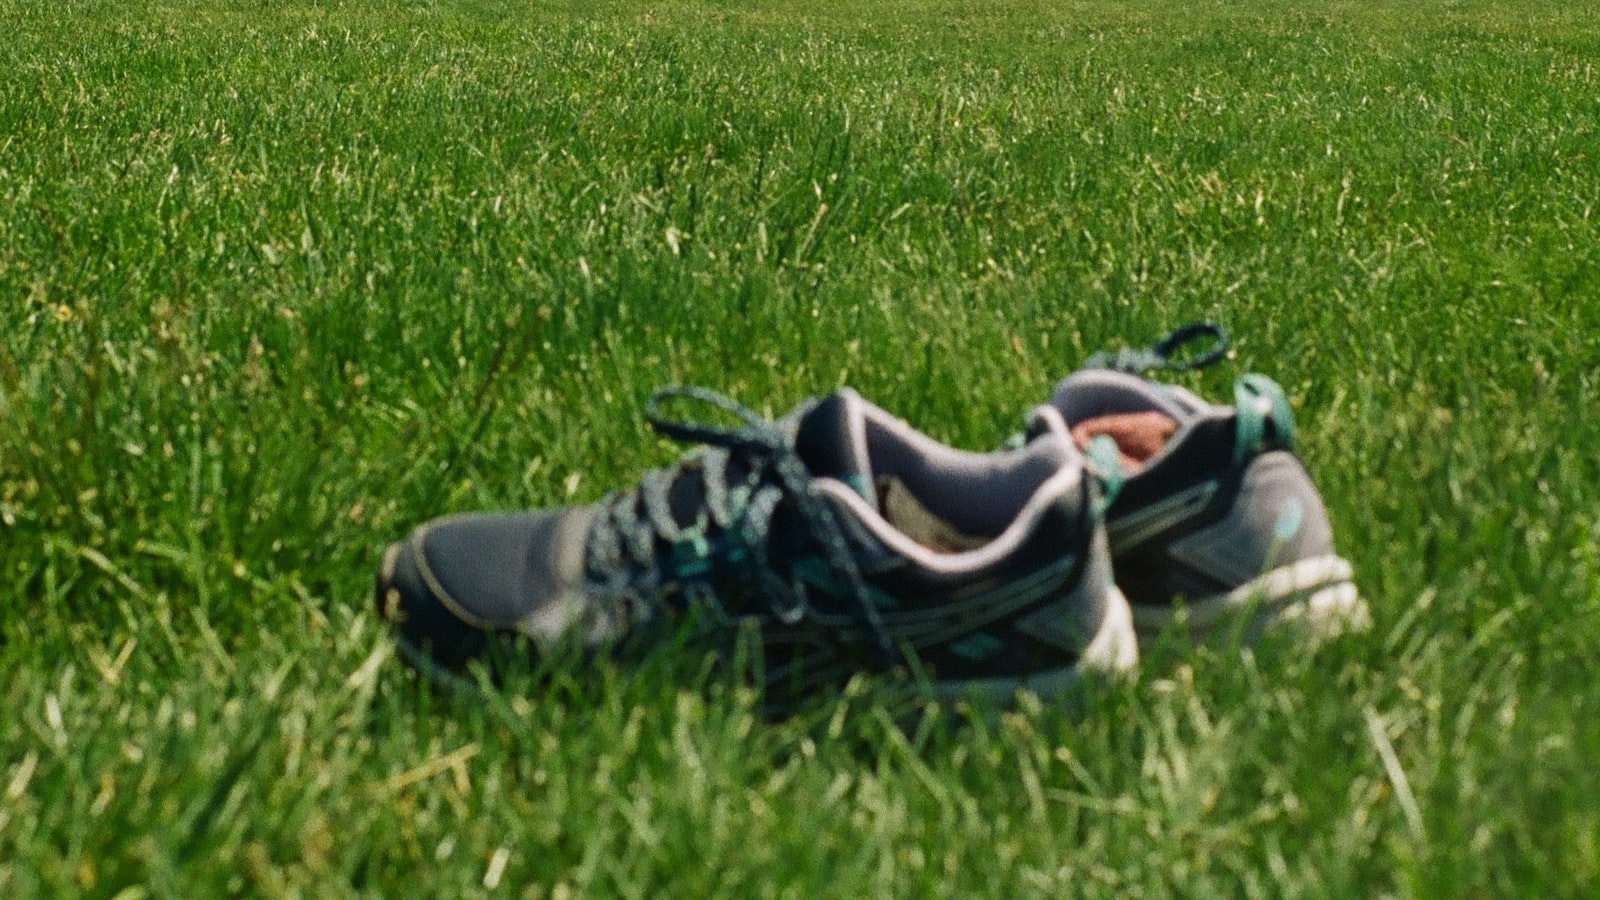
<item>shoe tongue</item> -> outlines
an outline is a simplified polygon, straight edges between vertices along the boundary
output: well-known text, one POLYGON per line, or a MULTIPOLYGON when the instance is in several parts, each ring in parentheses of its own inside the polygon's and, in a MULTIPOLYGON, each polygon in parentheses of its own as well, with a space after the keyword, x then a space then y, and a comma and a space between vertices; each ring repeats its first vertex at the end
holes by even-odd
POLYGON ((865 425, 859 395, 848 389, 842 389, 821 399, 800 418, 795 435, 797 453, 813 476, 831 478, 846 484, 875 507, 877 502, 873 485, 865 435, 865 425))

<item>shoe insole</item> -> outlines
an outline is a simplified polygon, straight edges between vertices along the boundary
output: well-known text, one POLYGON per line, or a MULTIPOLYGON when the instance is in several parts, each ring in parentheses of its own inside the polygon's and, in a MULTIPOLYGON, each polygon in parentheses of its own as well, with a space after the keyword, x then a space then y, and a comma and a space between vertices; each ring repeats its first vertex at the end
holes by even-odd
POLYGON ((986 539, 963 533, 948 521, 931 513, 897 477, 881 476, 875 482, 880 512, 891 525, 920 545, 939 553, 958 553, 978 548, 987 543, 986 539))

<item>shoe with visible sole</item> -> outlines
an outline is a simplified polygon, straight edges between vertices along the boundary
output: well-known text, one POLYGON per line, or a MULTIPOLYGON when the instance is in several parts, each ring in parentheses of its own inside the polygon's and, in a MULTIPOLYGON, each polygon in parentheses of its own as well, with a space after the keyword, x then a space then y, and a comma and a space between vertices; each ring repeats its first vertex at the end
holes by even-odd
MULTIPOLYGON (((1194 644, 1234 635, 1247 646, 1269 631, 1293 629, 1313 642, 1370 627, 1370 613, 1353 584, 1351 565, 1336 553, 1324 504, 1295 450, 1293 421, 1285 395, 1273 381, 1257 374, 1237 379, 1233 407, 1210 404, 1182 387, 1160 384, 1140 376, 1148 371, 1198 368, 1220 359, 1227 347, 1227 336, 1217 326, 1201 323, 1181 329, 1151 349, 1091 357, 1088 366, 1059 382, 1049 405, 1064 418, 1080 447, 1097 438, 1110 438, 1118 448, 1110 480, 1121 482, 1105 518, 1116 581, 1130 603, 1141 646, 1148 650, 1160 636, 1175 627, 1194 644), (1207 352, 1184 361, 1171 358, 1182 346, 1208 336, 1215 342, 1207 352)), ((1028 434, 1052 430, 1033 422, 1028 434)))
POLYGON ((1043 408, 1038 438, 1018 450, 982 455, 947 448, 846 390, 807 403, 779 422, 769 422, 718 394, 676 387, 653 396, 646 415, 661 434, 707 446, 592 505, 549 510, 463 515, 427 522, 387 550, 377 579, 376 601, 404 656, 425 673, 447 682, 504 636, 536 655, 562 648, 628 657, 668 644, 701 648, 729 659, 756 646, 768 709, 781 710, 810 694, 842 684, 857 673, 904 668, 936 699, 972 698, 1007 706, 1019 690, 1049 698, 1067 691, 1087 674, 1127 670, 1137 654, 1130 611, 1112 579, 1099 487, 1058 414, 1043 408), (707 404, 738 426, 665 419, 664 405, 707 404))

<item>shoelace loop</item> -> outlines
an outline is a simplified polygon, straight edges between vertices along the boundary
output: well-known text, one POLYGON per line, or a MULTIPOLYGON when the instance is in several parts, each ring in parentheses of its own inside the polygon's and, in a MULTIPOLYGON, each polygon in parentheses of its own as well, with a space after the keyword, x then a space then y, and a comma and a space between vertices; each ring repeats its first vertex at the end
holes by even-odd
POLYGON ((1195 321, 1179 327, 1148 348, 1125 349, 1114 352, 1100 351, 1091 355, 1085 362, 1085 368, 1110 369, 1136 375, 1142 375, 1158 371, 1180 372, 1200 369, 1210 366, 1224 357, 1231 345, 1227 332, 1220 324, 1206 321, 1195 321), (1208 338, 1210 345, 1184 358, 1174 358, 1182 348, 1208 338))
POLYGON ((598 568, 609 572, 605 587, 640 604, 661 587, 660 570, 666 567, 671 578, 694 585, 686 593, 707 594, 704 578, 716 566, 738 569, 746 583, 779 621, 792 625, 811 613, 807 588, 791 560, 779 574, 769 549, 774 513, 786 498, 833 572, 842 577, 845 596, 875 639, 875 651, 886 664, 895 658, 894 645, 850 549, 835 510, 811 487, 811 476, 789 435, 762 416, 724 395, 697 386, 670 386, 656 391, 646 403, 645 418, 658 433, 674 440, 725 450, 700 456, 705 493, 697 521, 682 527, 672 513, 669 494, 679 468, 649 472, 641 482, 638 493, 645 516, 637 516, 633 499, 624 493, 607 504, 607 527, 596 527, 591 534, 591 553, 602 561, 598 568), (740 423, 732 428, 701 420, 668 417, 662 407, 675 400, 709 405, 740 423), (622 551, 646 574, 641 585, 620 570, 622 551), (728 464, 736 456, 749 470, 739 484, 730 485, 728 464), (669 559, 657 559, 656 544, 659 537, 671 547, 669 559), (714 523, 724 539, 713 543, 706 540, 707 529, 714 523))

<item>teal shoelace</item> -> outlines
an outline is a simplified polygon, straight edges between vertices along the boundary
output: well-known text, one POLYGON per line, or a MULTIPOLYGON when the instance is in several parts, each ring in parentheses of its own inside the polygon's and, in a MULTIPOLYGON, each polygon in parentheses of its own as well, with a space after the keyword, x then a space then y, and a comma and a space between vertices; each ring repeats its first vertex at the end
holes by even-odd
POLYGON ((1085 362, 1084 368, 1111 369, 1135 375, 1143 375, 1159 371, 1181 372, 1205 368, 1221 360, 1227 352, 1231 343, 1226 330, 1217 323, 1198 321, 1181 326, 1151 346, 1144 348, 1124 349, 1114 352, 1101 351, 1091 355, 1085 362), (1203 340, 1210 343, 1202 349, 1194 349, 1188 356, 1179 356, 1179 351, 1203 340))
POLYGON ((885 664, 895 658, 894 645, 849 546, 836 511, 811 486, 812 476, 798 454, 793 439, 772 422, 724 395, 694 386, 673 386, 656 391, 646 405, 646 418, 657 432, 676 441, 705 445, 708 449, 669 468, 646 473, 635 491, 618 492, 602 501, 603 512, 589 533, 588 569, 601 594, 625 604, 635 621, 649 621, 663 599, 677 593, 686 605, 707 606, 724 617, 730 593, 754 597, 780 622, 793 625, 812 613, 810 589, 799 574, 815 556, 787 548, 794 535, 783 534, 785 549, 774 555, 772 537, 776 517, 785 500, 803 534, 802 542, 814 549, 842 587, 845 601, 875 639, 874 651, 885 664), (741 423, 733 428, 695 419, 670 418, 662 412, 666 403, 683 401, 711 406, 741 423), (681 483, 686 476, 700 481, 693 521, 683 524, 673 510, 674 494, 695 486, 681 483))

